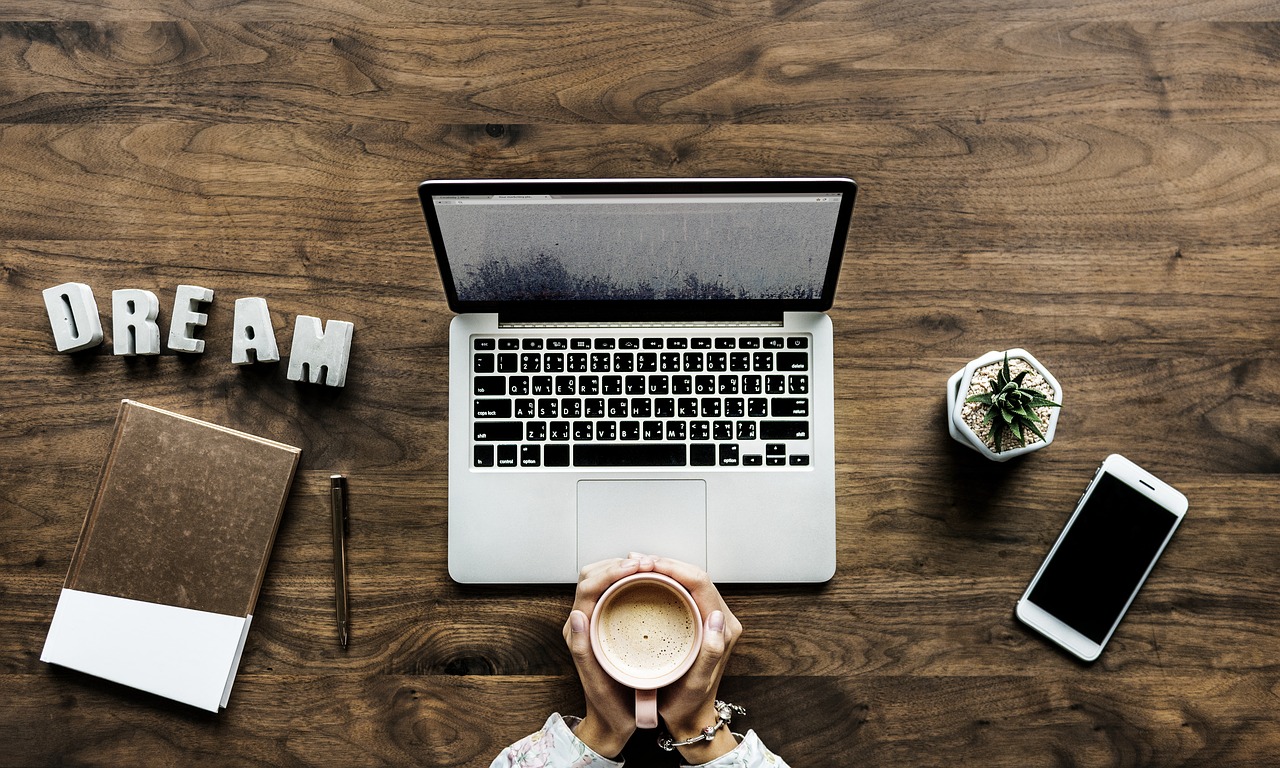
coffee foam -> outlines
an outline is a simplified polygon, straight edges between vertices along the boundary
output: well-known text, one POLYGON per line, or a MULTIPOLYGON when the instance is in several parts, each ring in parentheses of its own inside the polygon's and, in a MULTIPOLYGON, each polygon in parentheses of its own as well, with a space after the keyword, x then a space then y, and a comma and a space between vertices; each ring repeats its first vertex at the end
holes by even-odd
POLYGON ((685 661, 695 641, 696 634, 693 615, 686 603, 666 586, 649 582, 639 582, 615 592, 601 612, 598 622, 598 639, 604 655, 622 672, 638 678, 658 678, 673 672, 685 661))

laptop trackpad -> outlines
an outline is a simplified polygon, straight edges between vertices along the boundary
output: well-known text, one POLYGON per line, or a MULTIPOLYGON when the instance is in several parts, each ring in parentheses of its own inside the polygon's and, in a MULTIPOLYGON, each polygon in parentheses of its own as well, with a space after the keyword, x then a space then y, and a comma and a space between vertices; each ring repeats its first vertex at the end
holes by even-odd
POLYGON ((702 480, 636 480, 632 481, 582 480, 577 483, 577 568, 608 558, 624 557, 631 551, 674 558, 707 568, 706 482, 702 480))

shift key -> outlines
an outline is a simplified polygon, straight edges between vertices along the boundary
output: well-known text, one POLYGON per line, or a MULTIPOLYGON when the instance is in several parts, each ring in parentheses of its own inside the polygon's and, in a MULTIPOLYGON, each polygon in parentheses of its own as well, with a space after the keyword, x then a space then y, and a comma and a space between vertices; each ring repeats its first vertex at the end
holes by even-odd
POLYGON ((478 442, 520 442, 523 436, 523 423, 518 421, 476 421, 474 425, 474 439, 478 442))
POLYGON ((761 421, 759 425, 759 435, 761 440, 769 441, 774 440, 805 440, 809 438, 810 424, 806 421, 761 421))

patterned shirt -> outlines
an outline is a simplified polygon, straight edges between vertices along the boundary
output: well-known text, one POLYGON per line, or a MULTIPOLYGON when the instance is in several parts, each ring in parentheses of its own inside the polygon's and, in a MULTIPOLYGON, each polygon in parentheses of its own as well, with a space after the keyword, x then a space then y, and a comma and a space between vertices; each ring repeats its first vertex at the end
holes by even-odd
MULTIPOLYGON (((624 762, 608 759, 598 754, 575 736, 569 723, 557 713, 553 713, 540 730, 509 746, 492 763, 490 768, 620 768, 624 762)), ((788 768, 786 763, 767 749, 753 731, 749 731, 734 750, 712 761, 691 768, 788 768)), ((576 725, 578 718, 568 718, 576 725)))

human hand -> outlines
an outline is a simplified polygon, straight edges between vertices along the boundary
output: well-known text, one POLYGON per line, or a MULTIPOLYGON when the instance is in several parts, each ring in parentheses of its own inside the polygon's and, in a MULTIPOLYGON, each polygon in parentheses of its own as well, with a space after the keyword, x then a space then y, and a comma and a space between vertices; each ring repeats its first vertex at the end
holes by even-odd
POLYGON ((589 619, 597 602, 605 590, 616 581, 637 571, 640 566, 638 559, 614 558, 585 566, 580 573, 573 607, 562 631, 581 681, 586 701, 586 715, 574 730, 578 738, 602 756, 611 757, 618 755, 636 729, 634 692, 612 678, 600 665, 591 647, 589 632, 589 619))
MULTIPOLYGON (((733 647, 742 631, 742 625, 732 613, 707 573, 696 566, 673 559, 631 553, 628 558, 638 561, 638 570, 658 572, 673 578, 689 590, 704 618, 703 643, 694 664, 682 678, 660 691, 658 706, 659 712, 674 740, 681 741, 697 735, 702 729, 716 722, 717 712, 714 705, 723 673, 733 647)), ((680 748, 683 757, 692 764, 707 762, 732 750, 737 745, 728 728, 720 728, 711 741, 680 748)))

